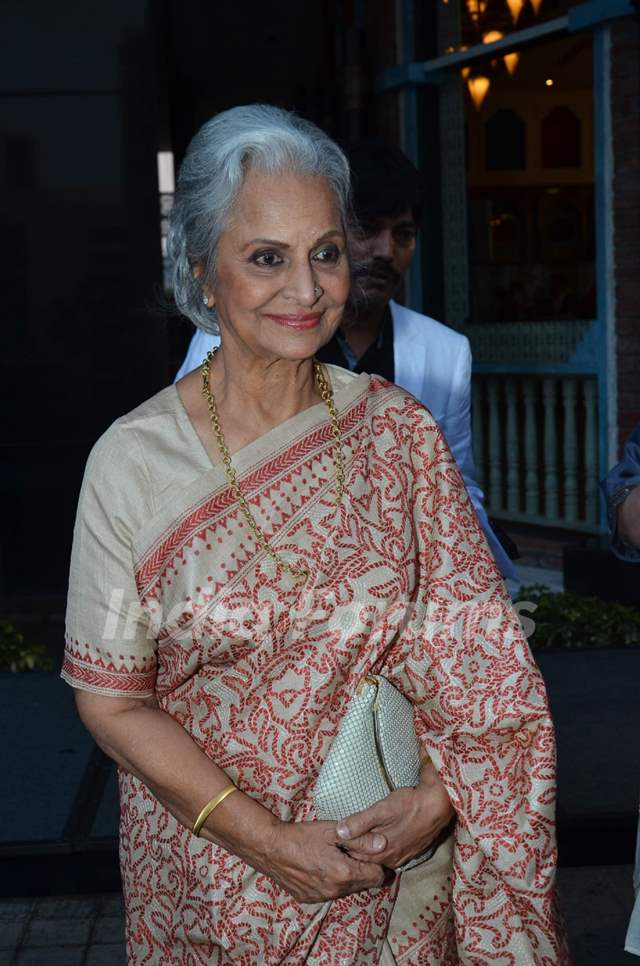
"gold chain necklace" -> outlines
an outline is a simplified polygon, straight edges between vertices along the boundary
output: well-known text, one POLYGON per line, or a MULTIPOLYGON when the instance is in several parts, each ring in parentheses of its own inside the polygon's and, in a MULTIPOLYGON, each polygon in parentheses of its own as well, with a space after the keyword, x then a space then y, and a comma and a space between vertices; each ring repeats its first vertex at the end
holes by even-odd
MULTIPOLYGON (((211 361, 218 350, 216 346, 207 355, 202 365, 202 394, 206 397, 211 425, 216 439, 228 482, 251 531, 258 543, 284 571, 296 578, 305 578, 310 574, 307 569, 293 565, 284 560, 270 545, 254 518, 239 484, 222 430, 215 398, 210 388, 210 373, 211 361)), ((345 479, 341 433, 331 387, 318 360, 313 360, 314 375, 318 391, 327 408, 335 443, 334 452, 336 488, 335 503, 339 507, 343 496, 345 479)))

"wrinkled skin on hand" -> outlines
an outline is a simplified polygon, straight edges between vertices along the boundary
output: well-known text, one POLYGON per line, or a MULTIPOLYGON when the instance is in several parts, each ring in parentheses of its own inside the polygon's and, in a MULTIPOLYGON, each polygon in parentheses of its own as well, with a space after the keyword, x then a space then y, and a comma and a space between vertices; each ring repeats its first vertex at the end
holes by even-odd
POLYGON ((382 886, 388 878, 387 871, 377 859, 368 858, 360 859, 344 852, 334 822, 317 822, 279 823, 274 833, 266 863, 269 876, 298 901, 307 903, 324 901, 382 886))
POLYGON ((337 833, 353 859, 376 861, 391 869, 397 868, 424 851, 438 840, 450 824, 455 814, 446 791, 433 765, 429 763, 422 771, 420 783, 414 788, 398 789, 370 808, 357 813, 338 823, 337 833))

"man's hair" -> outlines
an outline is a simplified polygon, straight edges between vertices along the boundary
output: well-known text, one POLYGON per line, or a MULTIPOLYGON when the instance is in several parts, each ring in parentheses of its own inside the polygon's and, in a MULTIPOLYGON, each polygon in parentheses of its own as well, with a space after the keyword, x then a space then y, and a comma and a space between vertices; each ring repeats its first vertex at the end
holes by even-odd
POLYGON ((369 139, 342 145, 352 171, 352 201, 357 219, 362 222, 381 217, 394 217, 409 209, 412 213, 417 224, 420 220, 422 203, 422 186, 420 174, 414 165, 399 148, 380 139, 369 139))

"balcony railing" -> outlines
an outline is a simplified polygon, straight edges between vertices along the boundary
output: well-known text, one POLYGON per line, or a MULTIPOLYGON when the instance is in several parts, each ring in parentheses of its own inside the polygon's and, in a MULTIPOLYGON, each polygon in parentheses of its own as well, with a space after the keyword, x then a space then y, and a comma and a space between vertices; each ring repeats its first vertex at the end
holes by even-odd
POLYGON ((598 451, 598 405, 597 378, 592 375, 531 375, 478 373, 473 377, 473 441, 478 480, 485 491, 486 506, 491 516, 504 519, 595 532, 599 530, 598 451))

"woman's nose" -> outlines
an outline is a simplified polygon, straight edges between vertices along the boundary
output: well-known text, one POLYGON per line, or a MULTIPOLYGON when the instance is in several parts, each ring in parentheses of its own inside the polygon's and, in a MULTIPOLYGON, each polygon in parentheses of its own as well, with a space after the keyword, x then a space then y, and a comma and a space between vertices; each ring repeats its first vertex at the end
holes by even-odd
POLYGON ((287 278, 285 288, 283 293, 285 297, 304 306, 311 306, 317 299, 317 285, 312 268, 308 263, 307 265, 292 266, 287 278))

